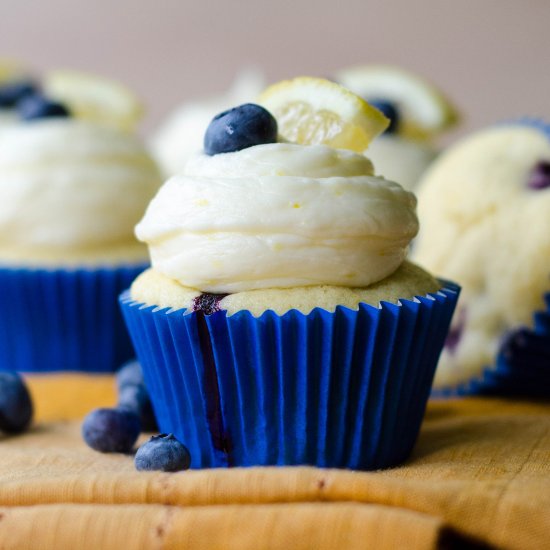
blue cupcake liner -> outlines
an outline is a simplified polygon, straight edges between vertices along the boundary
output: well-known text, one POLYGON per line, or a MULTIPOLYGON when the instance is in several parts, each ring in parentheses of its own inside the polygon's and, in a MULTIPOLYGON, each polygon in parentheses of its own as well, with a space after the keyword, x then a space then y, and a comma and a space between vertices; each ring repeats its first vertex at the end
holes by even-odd
POLYGON ((459 287, 443 280, 440 292, 394 304, 382 302, 379 309, 362 303, 356 311, 339 306, 333 314, 318 308, 306 315, 294 310, 280 316, 269 310, 257 318, 244 310, 228 317, 224 310, 210 315, 158 308, 133 301, 127 292, 121 296, 121 307, 142 367, 160 429, 175 434, 192 452, 192 468, 264 465, 309 465, 358 469, 384 468, 400 463, 409 456, 419 431, 437 362, 457 300, 459 287))
POLYGON ((450 386, 434 389, 431 397, 440 398, 457 397, 471 395, 489 395, 511 397, 527 397, 550 398, 550 292, 544 295, 546 310, 535 312, 533 316, 533 328, 521 327, 511 333, 512 340, 508 340, 508 344, 503 344, 496 355, 494 365, 485 367, 480 375, 455 386, 450 386))
POLYGON ((142 264, 116 267, 61 269, 39 269, 0 266, 0 370, 11 370, 36 373, 60 371, 112 372, 135 354, 118 306, 118 295, 148 266, 142 264))

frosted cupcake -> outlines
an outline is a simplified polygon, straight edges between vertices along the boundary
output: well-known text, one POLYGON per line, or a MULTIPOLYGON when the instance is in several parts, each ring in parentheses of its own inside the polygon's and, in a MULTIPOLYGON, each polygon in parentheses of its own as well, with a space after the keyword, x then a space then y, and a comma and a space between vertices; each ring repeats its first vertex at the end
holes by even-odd
POLYGON ((419 214, 424 226, 414 251, 415 259, 427 267, 459 280, 463 286, 463 294, 436 375, 435 388, 444 393, 485 392, 549 395, 550 381, 550 286, 548 260, 550 249, 550 131, 545 124, 527 120, 514 124, 506 124, 478 131, 455 144, 442 155, 425 176, 419 190, 419 214))
POLYGON ((247 104, 215 117, 205 135, 205 153, 191 160, 183 173, 168 180, 150 204, 135 233, 149 245, 153 267, 138 278, 122 301, 123 311, 146 377, 161 429, 174 432, 192 450, 192 467, 301 464, 368 469, 391 466, 407 458, 417 436, 437 359, 457 297, 457 287, 445 285, 405 259, 408 244, 418 230, 414 196, 396 184, 374 176, 371 162, 363 155, 310 141, 360 148, 363 139, 382 130, 387 123, 379 113, 338 85, 319 79, 296 79, 267 91, 263 99, 278 116, 279 130, 288 141, 289 113, 298 105, 303 116, 292 126, 306 145, 277 142, 277 122, 264 107, 247 104), (330 117, 322 125, 333 130, 322 137, 319 124, 322 116, 330 117), (317 130, 305 128, 308 116, 317 130))
POLYGON ((445 131, 455 125, 458 119, 457 112, 448 99, 432 84, 420 77, 397 67, 378 65, 367 65, 341 70, 336 76, 337 81, 381 110, 391 120, 391 124, 384 133, 372 141, 365 153, 373 162, 376 174, 397 182, 407 189, 414 190, 421 176, 438 154, 437 138, 445 131))
POLYGON ((161 183, 159 171, 138 138, 113 122, 111 126, 76 117, 67 104, 52 100, 41 94, 26 96, 18 105, 19 123, 0 133, 0 320, 0 368, 27 371, 69 370, 112 371, 123 361, 132 356, 132 349, 117 307, 116 296, 148 263, 146 249, 133 237, 133 228, 161 183))

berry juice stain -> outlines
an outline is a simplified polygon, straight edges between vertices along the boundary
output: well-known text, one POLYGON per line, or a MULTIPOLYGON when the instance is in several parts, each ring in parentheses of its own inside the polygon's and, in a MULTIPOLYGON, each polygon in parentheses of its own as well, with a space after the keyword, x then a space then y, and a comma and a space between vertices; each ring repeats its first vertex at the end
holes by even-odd
POLYGON ((527 184, 527 188, 534 190, 540 190, 545 189, 550 187, 550 161, 539 161, 533 169, 529 177, 527 184))
POLYGON ((466 322, 466 308, 461 308, 457 313, 457 321, 450 329, 446 338, 444 346, 452 356, 456 351, 457 347, 461 341, 466 322))
POLYGON ((220 301, 228 295, 226 294, 217 294, 203 293, 193 299, 192 304, 192 310, 195 312, 201 311, 206 315, 210 315, 216 312, 221 310, 220 301))
POLYGON ((213 351, 210 333, 205 317, 221 310, 220 302, 228 294, 212 294, 204 293, 193 299, 192 308, 196 314, 198 334, 203 361, 203 382, 205 390, 204 394, 207 421, 212 440, 213 447, 224 454, 228 466, 232 466, 231 451, 231 444, 225 430, 222 411, 217 369, 213 351))

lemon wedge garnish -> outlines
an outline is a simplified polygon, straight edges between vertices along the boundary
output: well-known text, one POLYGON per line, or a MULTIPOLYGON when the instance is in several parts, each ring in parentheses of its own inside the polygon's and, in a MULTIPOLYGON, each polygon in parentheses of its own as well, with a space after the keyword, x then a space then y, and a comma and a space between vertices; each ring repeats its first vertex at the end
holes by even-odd
POLYGON ((141 117, 143 112, 142 104, 136 96, 122 84, 102 77, 74 71, 56 71, 48 74, 44 80, 44 88, 47 95, 66 104, 75 117, 126 131, 133 131, 141 117))
POLYGON ((273 114, 277 121, 280 136, 288 141, 306 145, 323 144, 336 148, 348 149, 358 152, 364 151, 372 140, 389 126, 389 121, 383 114, 356 95, 338 84, 321 78, 299 77, 291 80, 282 81, 267 88, 260 96, 258 102, 273 114))
POLYGON ((443 95, 439 89, 422 77, 397 67, 381 65, 366 65, 346 69, 336 74, 337 81, 365 99, 378 99, 392 101, 398 106, 401 116, 400 121, 399 134, 412 139, 421 139, 428 138, 454 125, 458 120, 459 116, 451 102, 443 95))

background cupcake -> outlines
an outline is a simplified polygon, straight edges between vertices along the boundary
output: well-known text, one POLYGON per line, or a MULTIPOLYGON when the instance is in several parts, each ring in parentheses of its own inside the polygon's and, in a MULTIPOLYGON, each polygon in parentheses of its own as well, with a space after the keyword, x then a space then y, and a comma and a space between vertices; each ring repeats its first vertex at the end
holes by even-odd
POLYGON ((365 153, 374 165, 376 174, 398 182, 407 189, 414 190, 421 176, 440 151, 436 141, 443 132, 453 127, 458 121, 458 115, 454 106, 436 86, 417 75, 397 67, 385 65, 365 65, 344 69, 335 75, 336 80, 383 111, 392 121, 386 131, 372 142, 365 153))
POLYGON ((448 149, 431 168, 421 183, 419 191, 419 214, 422 230, 414 250, 414 258, 428 268, 461 281, 463 292, 436 375, 435 388, 445 392, 485 391, 502 393, 549 394, 550 368, 550 333, 549 312, 550 269, 548 262, 550 251, 550 133, 547 125, 534 121, 526 120, 511 124, 504 124, 476 132, 448 149))
POLYGON ((269 112, 256 105, 245 105, 214 118, 205 135, 205 154, 189 162, 183 174, 170 179, 157 194, 136 230, 139 238, 149 244, 153 268, 139 277, 121 303, 141 363, 161 429, 174 432, 191 450, 193 467, 281 464, 312 464, 331 467, 376 468, 393 465, 407 458, 418 433, 438 355, 444 339, 457 295, 457 287, 448 288, 418 267, 403 261, 408 244, 417 231, 414 196, 393 183, 373 176, 372 165, 362 154, 317 144, 324 143, 363 151, 367 142, 388 124, 382 115, 342 87, 324 80, 303 78, 275 85, 261 99, 278 117, 279 127, 269 112), (277 129, 287 142, 291 137, 303 144, 277 143, 277 129))
POLYGON ((112 371, 133 353, 116 304, 116 296, 147 264, 146 249, 133 238, 133 228, 160 184, 159 170, 130 128, 129 112, 138 113, 135 98, 117 85, 101 79, 69 73, 60 73, 46 78, 45 92, 23 96, 16 106, 20 122, 0 133, 0 319, 1 326, 0 368, 27 371, 67 370, 112 371))

